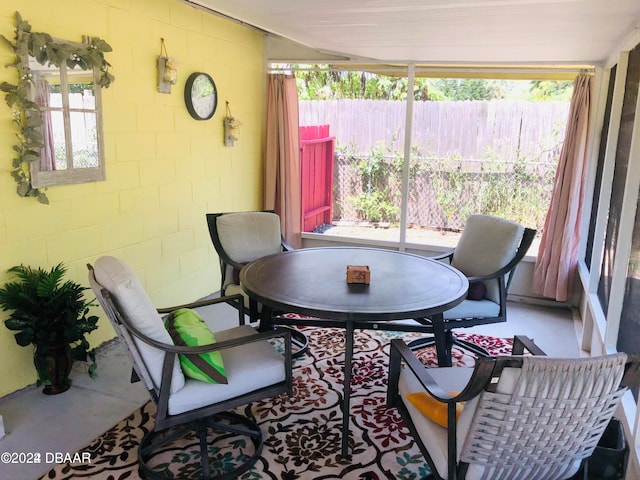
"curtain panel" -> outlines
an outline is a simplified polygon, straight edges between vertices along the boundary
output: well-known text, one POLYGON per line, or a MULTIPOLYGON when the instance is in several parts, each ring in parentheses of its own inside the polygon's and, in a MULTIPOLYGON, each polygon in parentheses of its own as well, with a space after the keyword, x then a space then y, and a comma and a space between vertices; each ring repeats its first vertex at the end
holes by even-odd
POLYGON ((580 237, 580 223, 584 194, 584 179, 586 170, 588 137, 589 128, 591 76, 579 75, 575 80, 563 147, 561 151, 555 178, 551 202, 548 210, 534 272, 533 289, 535 293, 561 301, 566 301, 571 293, 577 266, 578 249, 580 237))
POLYGON ((264 208, 274 210, 280 216, 282 233, 286 241, 295 248, 301 248, 301 203, 298 99, 296 81, 292 75, 273 74, 268 76, 267 93, 265 153, 264 164, 264 208))
POLYGON ((42 148, 40 153, 39 168, 40 171, 51 171, 56 170, 56 158, 54 137, 52 115, 49 109, 50 105, 51 90, 50 85, 46 80, 40 79, 35 84, 35 103, 42 107, 42 148))

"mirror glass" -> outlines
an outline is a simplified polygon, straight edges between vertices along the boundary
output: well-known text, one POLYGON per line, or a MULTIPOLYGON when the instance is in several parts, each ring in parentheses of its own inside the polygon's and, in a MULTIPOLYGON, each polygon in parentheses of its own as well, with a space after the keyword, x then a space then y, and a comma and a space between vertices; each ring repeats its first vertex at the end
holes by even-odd
POLYGON ((32 98, 40 107, 42 114, 42 147, 39 161, 32 166, 32 182, 34 187, 76 183, 103 179, 102 140, 99 94, 100 88, 96 88, 96 72, 92 70, 69 69, 65 64, 58 68, 52 65, 41 65, 32 57, 28 57, 32 78, 32 98))

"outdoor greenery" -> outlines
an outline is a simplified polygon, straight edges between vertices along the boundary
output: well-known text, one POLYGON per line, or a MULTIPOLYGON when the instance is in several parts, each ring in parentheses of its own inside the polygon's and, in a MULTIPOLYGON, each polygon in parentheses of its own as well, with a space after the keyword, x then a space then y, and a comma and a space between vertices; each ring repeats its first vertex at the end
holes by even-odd
MULTIPOLYGON (((367 156, 359 158, 355 157, 363 191, 359 196, 351 198, 357 212, 366 220, 370 222, 397 222, 399 211, 398 203, 394 201, 392 188, 399 180, 393 167, 389 168, 387 161, 388 152, 384 144, 379 144, 371 150, 367 156)), ((403 160, 400 156, 400 165, 403 160)))
POLYGON ((40 203, 49 203, 46 194, 40 189, 32 187, 30 168, 32 163, 38 161, 43 143, 41 107, 32 100, 30 93, 34 81, 29 65, 29 57, 33 57, 41 65, 52 65, 59 68, 63 64, 70 69, 78 67, 83 70, 89 70, 97 67, 100 71, 99 86, 107 88, 115 79, 109 71, 110 65, 103 55, 113 49, 103 40, 92 36, 87 44, 78 44, 55 40, 48 34, 40 32, 32 32, 31 25, 16 12, 16 24, 14 40, 12 41, 0 34, 0 40, 7 44, 15 54, 15 62, 9 65, 17 70, 17 84, 2 82, 0 88, 5 94, 6 102, 13 112, 13 122, 16 126, 18 143, 14 146, 15 156, 12 163, 13 167, 11 174, 17 183, 17 195, 24 197, 36 197, 40 203))
MULTIPOLYGON (((477 162, 464 161, 457 153, 447 157, 423 156, 415 149, 409 171, 412 211, 431 210, 432 217, 442 217, 442 223, 438 225, 423 225, 453 230, 460 230, 468 216, 474 213, 481 213, 508 218, 536 229, 543 228, 554 180, 555 169, 548 165, 540 164, 525 158, 518 158, 513 162, 495 161, 493 152, 487 152, 485 158, 477 162), (434 198, 433 203, 429 200, 431 194, 434 198)), ((357 179, 351 187, 352 192, 362 192, 348 197, 361 219, 372 223, 383 222, 397 223, 399 218, 400 190, 403 156, 395 152, 384 152, 379 144, 369 152, 360 155, 341 153, 337 155, 345 157, 344 164, 351 165, 357 179)), ((417 223, 409 211, 409 223, 417 223)))
POLYGON ((518 158, 513 162, 495 162, 489 157, 479 165, 481 171, 475 172, 463 168, 464 162, 456 156, 431 163, 429 175, 438 206, 443 212, 447 222, 446 227, 455 227, 455 221, 466 218, 470 215, 478 212, 510 219, 526 225, 530 225, 540 230, 544 224, 556 170, 547 166, 541 166, 525 158, 518 158))
MULTIPOLYGON (((428 78, 416 77, 414 88, 414 98, 418 101, 441 101, 445 100, 456 101, 472 100, 517 99, 533 101, 546 101, 569 100, 573 86, 572 81, 521 81, 522 89, 515 91, 510 87, 515 83, 502 80, 464 78, 428 78)), ((393 100, 406 100, 408 88, 406 77, 394 77, 359 71, 340 71, 329 68, 325 65, 316 65, 311 70, 295 70, 300 100, 355 99, 393 100)))
POLYGON ((444 214, 446 224, 442 226, 446 228, 451 228, 454 223, 454 217, 457 216, 464 218, 475 212, 469 201, 465 202, 464 199, 469 197, 470 191, 469 180, 472 180, 469 175, 463 172, 460 155, 455 154, 448 158, 442 158, 432 162, 424 163, 420 157, 416 163, 420 166, 419 170, 423 170, 430 180, 436 198, 437 204, 444 214))

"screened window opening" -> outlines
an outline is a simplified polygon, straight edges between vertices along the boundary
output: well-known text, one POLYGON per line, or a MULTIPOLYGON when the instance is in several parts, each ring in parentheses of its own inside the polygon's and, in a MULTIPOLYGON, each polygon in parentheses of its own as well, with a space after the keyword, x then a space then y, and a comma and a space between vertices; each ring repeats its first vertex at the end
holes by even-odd
POLYGON ((468 216, 474 213, 485 213, 511 219, 541 232, 549 204, 558 159, 562 145, 573 84, 569 81, 503 80, 444 78, 416 78, 412 120, 412 133, 406 205, 402 205, 407 86, 407 78, 352 71, 297 71, 301 128, 323 126, 335 140, 332 197, 332 220, 318 225, 305 225, 305 231, 338 236, 397 241, 400 237, 400 219, 402 208, 406 209, 405 242, 411 244, 454 246, 468 216))

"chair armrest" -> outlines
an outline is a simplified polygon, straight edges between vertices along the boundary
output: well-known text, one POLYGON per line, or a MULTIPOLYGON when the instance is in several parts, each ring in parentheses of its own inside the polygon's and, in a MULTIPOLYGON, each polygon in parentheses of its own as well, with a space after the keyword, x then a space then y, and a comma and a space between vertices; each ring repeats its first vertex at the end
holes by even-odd
POLYGON ((482 364, 477 365, 470 380, 461 392, 456 395, 452 395, 442 389, 432 376, 429 373, 429 368, 423 365, 402 339, 395 339, 391 341, 389 376, 388 385, 389 385, 387 401, 389 406, 394 403, 393 398, 398 396, 397 383, 401 368, 401 360, 405 362, 406 368, 409 368, 419 381, 425 390, 438 401, 449 404, 467 401, 477 396, 483 388, 493 369, 493 362, 482 362, 482 364))
POLYGON ((627 360, 623 377, 621 381, 621 386, 630 388, 637 387, 640 383, 640 356, 636 355, 630 355, 627 360))
MULTIPOLYGON (((399 339, 391 340, 389 375, 388 383, 389 387, 387 401, 389 406, 393 404, 393 397, 398 396, 397 383, 401 368, 401 361, 405 362, 406 368, 410 369, 427 392, 439 401, 447 404, 470 400, 479 394, 484 388, 496 369, 497 361, 496 357, 478 358, 472 375, 464 389, 458 394, 454 396, 443 390, 429 373, 429 368, 424 366, 417 358, 403 340, 399 339)), ((534 355, 541 355, 546 356, 545 352, 541 349, 528 337, 518 335, 514 337, 512 355, 522 355, 525 349, 534 355)))
POLYGON ((179 309, 186 308, 191 308, 191 309, 223 303, 235 303, 234 308, 238 309, 238 325, 245 325, 245 314, 244 299, 241 294, 234 294, 236 295, 223 296, 195 302, 169 307, 158 308, 157 311, 160 314, 167 314, 179 309))
POLYGON ((499 272, 494 272, 485 275, 471 276, 466 277, 469 283, 480 282, 482 282, 495 279, 501 277, 502 275, 501 271, 497 271, 499 272))
POLYGON ((469 276, 466 277, 469 283, 482 282, 492 280, 499 279, 509 273, 512 270, 504 267, 499 270, 485 275, 469 276))
POLYGON ((175 306, 157 308, 158 313, 162 314, 169 313, 179 309, 186 308, 197 308, 210 305, 226 302, 238 301, 242 306, 243 302, 243 297, 239 294, 234 295, 223 296, 179 305, 175 306))
POLYGON ((437 255, 428 257, 429 258, 435 260, 439 260, 448 259, 450 264, 452 259, 455 252, 455 249, 453 249, 448 251, 437 255))
POLYGON ((285 237, 281 237, 281 245, 284 252, 290 251, 294 251, 295 249, 283 238, 285 237))
POLYGON ((168 353, 177 354, 202 354, 227 349, 238 346, 272 338, 283 337, 286 345, 290 345, 290 332, 287 330, 275 330, 267 332, 263 332, 234 339, 227 340, 199 346, 183 346, 164 343, 151 338, 147 336, 123 320, 122 324, 132 336, 157 349, 168 353))
POLYGON ((509 266, 505 266, 499 270, 484 275, 470 276, 466 276, 469 283, 475 282, 479 282, 491 280, 502 277, 511 271, 511 269, 507 268, 509 266))
POLYGON ((272 330, 272 331, 245 336, 233 339, 195 347, 179 347, 185 349, 185 351, 177 353, 188 354, 199 354, 213 352, 253 343, 266 340, 273 338, 282 337, 286 345, 290 344, 290 332, 283 330, 272 330))
POLYGON ((185 354, 199 354, 212 352, 231 348, 260 341, 267 340, 272 338, 283 337, 285 344, 290 344, 290 332, 286 330, 274 330, 267 332, 260 332, 255 334, 205 345, 194 347, 188 347, 174 346, 184 351, 179 351, 176 353, 185 354))
POLYGON ((436 398, 450 399, 451 395, 444 391, 427 371, 426 367, 420 362, 403 340, 399 339, 393 339, 390 344, 391 357, 390 362, 390 377, 393 375, 391 374, 392 366, 397 368, 397 377, 393 378, 389 378, 389 384, 396 383, 400 373, 401 367, 400 360, 404 361, 406 365, 418 378, 423 386, 436 398))
POLYGON ((534 355, 546 356, 546 353, 539 347, 535 344, 533 340, 526 336, 516 335, 513 340, 512 355, 523 355, 525 350, 534 355))

